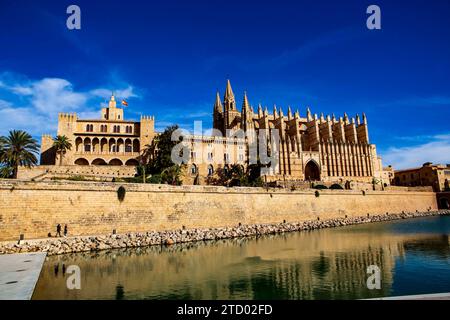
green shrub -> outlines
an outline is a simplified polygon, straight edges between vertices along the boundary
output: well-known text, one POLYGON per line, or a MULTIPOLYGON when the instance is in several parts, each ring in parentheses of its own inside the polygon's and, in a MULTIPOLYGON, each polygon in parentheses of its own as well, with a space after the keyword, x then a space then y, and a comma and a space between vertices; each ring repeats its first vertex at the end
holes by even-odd
POLYGON ((320 185, 316 185, 312 187, 315 189, 329 189, 324 185, 318 184, 320 185))
POLYGON ((315 197, 319 197, 320 195, 320 193, 317 189, 315 192, 315 197))
POLYGON ((331 185, 329 189, 338 190, 342 190, 344 189, 341 185, 337 184, 332 184, 334 185, 331 185))
POLYGON ((162 176, 159 174, 154 174, 148 179, 148 183, 155 184, 161 184, 162 182, 162 176))

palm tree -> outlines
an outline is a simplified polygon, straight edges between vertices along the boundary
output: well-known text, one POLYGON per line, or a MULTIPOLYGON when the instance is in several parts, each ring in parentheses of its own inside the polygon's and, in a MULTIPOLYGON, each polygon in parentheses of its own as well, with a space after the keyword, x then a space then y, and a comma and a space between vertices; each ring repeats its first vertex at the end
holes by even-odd
POLYGON ((68 137, 64 135, 57 135, 53 140, 53 147, 55 150, 58 155, 59 153, 59 164, 61 167, 62 163, 63 155, 69 150, 71 150, 72 146, 72 145, 68 137))
POLYGON ((0 163, 7 167, 12 168, 12 178, 17 178, 18 168, 20 166, 25 166, 30 167, 37 164, 37 159, 35 154, 39 152, 39 145, 35 139, 33 139, 31 135, 24 131, 20 130, 10 130, 8 136, 0 137, 0 143, 1 147, 0 156, 0 163))
POLYGON ((182 169, 180 165, 174 165, 172 166, 167 168, 163 170, 161 174, 162 174, 163 180, 167 183, 171 185, 179 185, 181 182, 180 178, 181 178, 182 173, 182 169))

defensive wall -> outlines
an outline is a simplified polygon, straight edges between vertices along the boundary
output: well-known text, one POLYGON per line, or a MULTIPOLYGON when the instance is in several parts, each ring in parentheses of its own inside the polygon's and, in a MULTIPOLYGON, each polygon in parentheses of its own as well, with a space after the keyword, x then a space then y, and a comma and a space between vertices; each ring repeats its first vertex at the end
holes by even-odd
POLYGON ((230 188, 211 186, 179 186, 101 182, 46 181, 0 180, 0 241, 18 239, 21 233, 26 239, 45 238, 50 231, 54 236, 56 224, 68 225, 69 235, 110 234, 114 229, 118 233, 170 230, 184 228, 200 228, 234 226, 240 224, 257 224, 304 221, 348 216, 353 217, 374 214, 394 213, 437 210, 437 195, 432 192, 394 191, 315 190, 300 190, 249 188, 230 188))

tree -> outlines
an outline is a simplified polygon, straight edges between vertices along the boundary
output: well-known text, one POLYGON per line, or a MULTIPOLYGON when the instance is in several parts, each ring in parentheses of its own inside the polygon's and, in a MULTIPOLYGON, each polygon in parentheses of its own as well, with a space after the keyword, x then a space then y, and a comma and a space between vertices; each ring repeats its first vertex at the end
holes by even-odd
POLYGON ((182 169, 181 166, 177 165, 173 165, 173 166, 167 168, 162 171, 161 176, 161 181, 162 183, 166 183, 172 185, 180 185, 182 184, 181 177, 182 173, 182 169))
POLYGON ((31 167, 37 164, 37 159, 36 155, 39 151, 39 146, 37 142, 31 135, 24 131, 18 130, 11 130, 8 136, 4 136, 0 137, 0 144, 1 148, 0 155, 0 163, 5 167, 10 168, 11 172, 11 178, 17 179, 18 167, 21 166, 31 167))
POLYGON ((149 173, 155 178, 150 178, 150 183, 166 183, 176 185, 181 185, 182 166, 175 164, 172 160, 171 156, 172 150, 180 141, 172 141, 172 133, 180 127, 176 125, 165 128, 163 133, 159 134, 153 139, 152 143, 145 146, 140 157, 140 165, 138 168, 138 176, 142 175, 144 184, 146 181, 145 175, 149 173))
POLYGON ((150 159, 149 164, 149 168, 151 173, 162 173, 166 169, 171 167, 175 165, 172 160, 171 155, 172 150, 180 141, 172 141, 172 135, 175 130, 179 129, 178 125, 174 125, 166 128, 163 133, 155 137, 153 146, 150 146, 149 151, 153 153, 153 159, 150 159))
POLYGON ((246 172, 241 164, 233 164, 228 167, 224 168, 218 168, 213 176, 207 177, 207 183, 211 185, 217 185, 230 187, 239 186, 257 187, 261 187, 263 184, 261 177, 261 165, 256 164, 248 165, 246 172))
POLYGON ((53 140, 53 149, 54 147, 56 153, 59 154, 59 164, 61 167, 62 163, 62 160, 65 153, 72 148, 72 145, 68 137, 64 135, 57 135, 53 140))

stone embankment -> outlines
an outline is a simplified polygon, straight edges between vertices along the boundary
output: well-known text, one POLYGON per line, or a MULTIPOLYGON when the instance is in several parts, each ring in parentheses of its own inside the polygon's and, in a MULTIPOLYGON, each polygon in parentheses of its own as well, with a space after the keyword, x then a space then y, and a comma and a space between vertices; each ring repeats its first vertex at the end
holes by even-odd
POLYGON ((43 240, 30 240, 19 243, 6 243, 0 244, 0 254, 4 254, 30 252, 47 252, 48 255, 56 255, 69 253, 139 247, 157 245, 171 245, 177 243, 183 243, 197 241, 203 241, 255 236, 298 231, 304 231, 324 228, 328 228, 367 223, 397 220, 411 218, 444 215, 450 215, 450 210, 392 214, 378 215, 348 218, 340 218, 325 220, 308 221, 295 223, 291 222, 285 222, 277 224, 267 224, 241 225, 233 227, 198 229, 187 229, 155 232, 157 231, 138 233, 116 234, 93 236, 84 236, 65 238, 51 238, 43 240))

